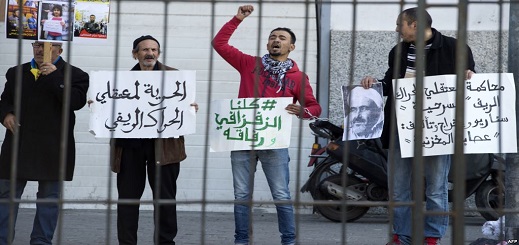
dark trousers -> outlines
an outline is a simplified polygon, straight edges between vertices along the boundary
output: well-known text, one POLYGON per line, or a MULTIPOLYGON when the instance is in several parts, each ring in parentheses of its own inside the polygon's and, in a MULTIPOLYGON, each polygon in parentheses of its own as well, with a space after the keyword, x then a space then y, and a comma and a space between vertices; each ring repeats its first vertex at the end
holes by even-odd
MULTIPOLYGON (((140 199, 144 191, 147 171, 149 184, 152 190, 154 199, 169 200, 175 199, 177 190, 176 183, 179 173, 179 163, 164 165, 156 165, 155 161, 153 140, 144 140, 147 142, 140 148, 124 148, 122 154, 121 165, 121 169, 117 176, 117 185, 119 200, 124 199, 140 199), (156 174, 156 170, 160 170, 159 186, 155 186, 156 174)), ((117 204, 117 227, 119 244, 137 244, 137 236, 139 213, 139 203, 134 204, 117 204)), ((159 241, 155 244, 175 244, 174 239, 177 233, 176 204, 158 204, 159 208, 155 208, 154 216, 155 220, 155 225, 158 221, 158 227, 155 227, 155 233, 158 233, 159 241)))

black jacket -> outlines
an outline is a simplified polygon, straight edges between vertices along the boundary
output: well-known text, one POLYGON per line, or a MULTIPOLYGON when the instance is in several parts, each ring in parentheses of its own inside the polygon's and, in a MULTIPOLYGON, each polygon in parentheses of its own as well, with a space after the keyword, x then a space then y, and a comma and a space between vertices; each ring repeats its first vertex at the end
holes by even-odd
MULTIPOLYGON (((425 76, 443 75, 450 74, 456 74, 456 45, 457 39, 443 35, 432 27, 433 34, 431 47, 426 54, 426 62, 425 76)), ((393 88, 392 85, 394 69, 398 69, 398 77, 394 77, 394 79, 405 77, 408 50, 410 46, 410 43, 402 42, 398 45, 402 45, 402 50, 400 58, 400 67, 395 67, 395 57, 397 54, 397 46, 393 47, 389 54, 388 61, 389 68, 386 72, 383 81, 383 93, 388 98, 384 110, 384 126, 381 138, 382 143, 384 148, 389 148, 390 136, 390 119, 396 120, 395 118, 391 118, 391 112, 394 108, 393 88)), ((467 49, 467 68, 475 72, 475 64, 470 46, 466 45, 467 49)))
MULTIPOLYGON (((62 135, 63 101, 65 82, 65 73, 68 68, 71 72, 70 101, 68 105, 68 129, 66 133, 67 145, 66 149, 65 180, 72 181, 75 164, 75 142, 73 133, 75 122, 75 116, 74 111, 81 109, 86 103, 86 95, 89 85, 89 75, 77 67, 69 66, 60 58, 55 65, 58 69, 46 76, 40 75, 37 81, 31 71, 31 63, 21 64, 22 71, 21 78, 22 87, 21 110, 19 115, 15 114, 15 90, 17 79, 17 67, 10 68, 6 74, 7 81, 0 102, 0 121, 2 125, 8 112, 14 114, 20 125, 19 130, 19 136, 17 170, 17 179, 22 180, 38 180, 55 181, 59 180, 62 135)), ((4 141, 2 145, 0 157, 0 179, 10 179, 13 142, 13 135, 10 130, 6 130, 4 141)))

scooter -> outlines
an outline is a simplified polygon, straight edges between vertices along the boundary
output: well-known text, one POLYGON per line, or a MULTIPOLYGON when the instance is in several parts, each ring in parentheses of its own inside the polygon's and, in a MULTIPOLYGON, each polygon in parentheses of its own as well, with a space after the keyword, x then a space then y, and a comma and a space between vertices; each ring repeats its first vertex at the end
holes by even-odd
MULTIPOLYGON (((322 146, 318 143, 314 143, 310 156, 308 167, 314 167, 307 181, 301 188, 301 192, 309 192, 314 200, 347 200, 345 217, 346 222, 352 222, 362 217, 369 210, 370 206, 355 206, 354 201, 371 201, 375 202, 388 201, 387 150, 383 149, 380 139, 374 139, 347 141, 342 141, 343 129, 326 120, 319 119, 309 124, 314 135, 329 140, 326 145, 322 146), (343 166, 343 155, 345 146, 348 150, 347 167, 343 166), (342 175, 347 175, 346 189, 342 187, 342 175)), ((501 215, 497 210, 504 202, 504 185, 502 176, 499 172, 504 170, 504 160, 493 154, 467 154, 465 158, 470 167, 467 167, 465 199, 475 193, 475 202, 481 215, 487 220, 497 220, 501 215)), ((341 222, 344 205, 338 204, 336 205, 315 205, 313 209, 331 221, 341 222)), ((451 190, 449 190, 449 200, 451 200, 451 190)), ((448 181, 452 181, 451 175, 448 181)))

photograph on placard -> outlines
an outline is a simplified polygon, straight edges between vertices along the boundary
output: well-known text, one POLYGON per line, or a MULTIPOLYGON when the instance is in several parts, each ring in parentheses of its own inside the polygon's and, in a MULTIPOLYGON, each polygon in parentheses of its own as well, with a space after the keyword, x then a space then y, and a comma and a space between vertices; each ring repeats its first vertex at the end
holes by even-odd
POLYGON ((372 87, 367 89, 362 87, 361 85, 354 85, 342 86, 343 103, 344 113, 344 129, 343 140, 373 139, 381 137, 384 121, 384 101, 381 83, 375 83, 372 87))
POLYGON ((72 33, 69 29, 69 22, 73 16, 75 3, 69 4, 69 1, 59 1, 54 0, 50 1, 41 1, 40 14, 39 13, 40 28, 39 35, 38 39, 43 41, 47 40, 55 42, 68 41, 72 41, 72 33))
POLYGON ((21 33, 23 39, 33 40, 37 40, 38 26, 38 7, 39 1, 29 0, 22 0, 22 9, 18 4, 18 0, 8 0, 6 8, 6 17, 5 21, 6 25, 6 38, 10 38, 17 39, 21 33))
POLYGON ((109 1, 105 0, 96 0, 92 1, 78 0, 75 9, 74 32, 74 37, 84 38, 107 39, 107 33, 109 17, 109 1))

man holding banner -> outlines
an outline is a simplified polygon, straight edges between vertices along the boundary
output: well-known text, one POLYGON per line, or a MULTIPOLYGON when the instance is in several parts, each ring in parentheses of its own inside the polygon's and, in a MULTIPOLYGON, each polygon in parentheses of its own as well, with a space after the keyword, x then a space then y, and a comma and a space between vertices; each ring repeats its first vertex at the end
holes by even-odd
MULTIPOLYGON (((118 199, 140 199, 144 191, 146 178, 148 172, 148 179, 153 195, 153 199, 157 199, 175 201, 177 189, 176 181, 180 170, 180 163, 186 156, 183 135, 177 138, 114 138, 111 142, 111 161, 112 171, 117 173, 117 181, 118 199), (160 186, 156 186, 156 177, 157 178, 160 186)), ((148 35, 137 38, 133 43, 132 57, 138 61, 131 71, 145 71, 178 70, 162 64, 158 60, 160 53, 160 44, 154 37, 148 35)), ((137 235, 139 215, 139 203, 132 204, 118 203, 117 208, 117 223, 118 239, 120 244, 137 244, 137 235)), ((159 227, 155 227, 155 237, 158 236, 157 244, 175 244, 174 239, 177 233, 176 203, 158 204, 154 217, 157 221, 159 227)), ((198 105, 193 102, 194 109, 198 111, 198 105)))
POLYGON ((74 111, 80 110, 86 103, 86 96, 89 85, 89 75, 80 69, 70 65, 62 59, 62 43, 51 43, 33 42, 32 46, 34 57, 32 61, 9 69, 6 74, 6 84, 0 100, 0 122, 7 128, 0 155, 0 197, 3 201, 0 205, 0 244, 11 244, 10 238, 14 239, 14 226, 10 227, 9 216, 14 215, 15 222, 19 203, 4 202, 12 196, 16 199, 20 199, 28 181, 38 181, 37 200, 46 202, 36 202, 36 213, 32 230, 30 244, 52 244, 53 235, 58 221, 62 181, 72 181, 75 164, 75 143, 74 136, 75 116, 74 111), (17 105, 16 93, 18 82, 21 82, 21 104, 17 105), (67 87, 71 91, 69 100, 65 95, 67 87), (61 147, 62 139, 67 143, 65 147, 61 147), (11 185, 14 185, 15 192, 11 194, 11 185), (15 213, 9 212, 13 204, 15 213), (19 137, 18 141, 14 140, 16 132, 19 137), (64 153, 64 163, 60 162, 64 153), (18 150, 14 157, 13 150, 18 150), (16 158, 15 166, 11 165, 16 158), (15 176, 11 175, 14 169, 15 176))
MULTIPOLYGON (((293 32, 287 28, 277 28, 271 31, 267 45, 268 54, 261 57, 248 55, 229 45, 229 39, 242 21, 254 11, 253 5, 245 5, 239 7, 236 15, 224 25, 214 38, 212 44, 217 53, 221 56, 241 74, 241 78, 238 98, 293 97, 293 103, 286 106, 285 110, 289 113, 305 119, 316 118, 321 114, 321 108, 315 98, 307 76, 300 70, 295 62, 288 58, 290 52, 294 50, 296 38, 293 32), (297 100, 302 106, 295 103, 297 100)), ((231 161, 233 174, 234 192, 236 202, 234 206, 235 226, 235 244, 249 244, 250 220, 250 201, 252 197, 252 182, 258 159, 262 164, 262 168, 265 174, 274 200, 286 202, 276 204, 281 241, 283 245, 295 244, 296 239, 294 214, 292 204, 287 203, 291 198, 289 188, 289 161, 288 148, 280 149, 252 150, 239 150, 231 151, 231 161)))
MULTIPOLYGON (((415 44, 418 35, 425 35, 425 46, 426 58, 425 76, 456 74, 456 39, 443 35, 432 27, 432 17, 424 10, 420 13, 425 13, 425 33, 417 33, 419 8, 409 8, 398 15, 396 31, 402 37, 402 48, 399 67, 394 64, 397 53, 397 45, 390 51, 388 60, 389 66, 382 81, 384 95, 388 96, 384 111, 386 118, 381 138, 384 148, 389 148, 390 141, 395 142, 395 150, 390 152, 389 163, 395 166, 389 166, 389 181, 393 183, 393 202, 412 202, 412 176, 413 158, 402 158, 398 132, 396 137, 390 137, 390 122, 397 119, 391 116, 394 109, 393 79, 415 77, 416 72, 415 61, 421 58, 416 56, 416 48, 415 44), (395 70, 398 75, 394 78, 395 70)), ((426 211, 449 212, 448 199, 448 178, 451 162, 450 155, 424 156, 424 173, 426 189, 426 211)), ((393 229, 393 239, 389 244, 411 244, 412 240, 411 235, 412 226, 411 219, 411 206, 396 206, 394 210, 393 229)), ((425 245, 438 244, 448 228, 449 221, 449 215, 426 215, 424 227, 425 245)), ((465 73, 466 79, 470 79, 474 72, 475 63, 470 49, 466 44, 467 54, 467 60, 465 73)), ((361 83, 364 88, 369 88, 379 80, 369 76, 362 79, 361 83)), ((422 125, 421 121, 415 125, 422 125)), ((421 126, 417 128, 421 130, 421 126)))

